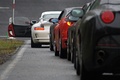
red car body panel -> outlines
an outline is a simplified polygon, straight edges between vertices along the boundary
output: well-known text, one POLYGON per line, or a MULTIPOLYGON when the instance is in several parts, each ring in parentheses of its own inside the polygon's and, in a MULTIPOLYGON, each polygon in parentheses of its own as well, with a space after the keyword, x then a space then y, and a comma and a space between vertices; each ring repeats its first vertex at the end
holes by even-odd
POLYGON ((65 49, 67 48, 67 36, 68 28, 75 22, 69 22, 70 24, 69 26, 67 22, 69 21, 65 18, 67 17, 63 17, 60 21, 59 19, 58 25, 54 28, 54 30, 55 44, 57 48, 58 52, 59 50, 59 40, 61 39, 62 44, 62 48, 65 49))

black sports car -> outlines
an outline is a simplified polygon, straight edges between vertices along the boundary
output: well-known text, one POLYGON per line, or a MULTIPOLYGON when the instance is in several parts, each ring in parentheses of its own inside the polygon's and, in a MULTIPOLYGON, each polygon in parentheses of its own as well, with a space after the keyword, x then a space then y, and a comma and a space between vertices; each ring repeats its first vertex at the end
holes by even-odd
MULTIPOLYGON (((77 50, 78 52, 77 47, 78 49, 77 44, 78 44, 77 41, 78 43, 77 39, 78 40, 76 36, 77 36, 79 25, 80 25, 81 19, 83 15, 72 25, 72 26, 68 28, 68 33, 67 46, 67 59, 70 60, 72 60, 70 61, 74 63, 75 70, 76 68, 76 71, 78 76, 80 71, 79 68, 79 64, 76 62, 78 62, 77 59, 77 50), (77 63, 77 64, 76 65, 76 63, 77 63)), ((87 12, 89 8, 92 3, 93 2, 90 2, 85 4, 80 8, 84 10, 84 14, 85 13, 87 12)))
POLYGON ((79 35, 79 48, 78 53, 79 51, 78 57, 79 55, 80 71, 80 80, 87 80, 91 78, 99 78, 95 76, 99 76, 103 74, 104 73, 111 73, 115 74, 120 73, 120 21, 120 0, 95 0, 93 4, 91 6, 89 10, 83 17, 79 26, 78 37, 79 35))
POLYGON ((53 47, 54 43, 54 29, 57 24, 58 23, 53 23, 50 27, 50 36, 49 34, 50 38, 50 51, 54 51, 54 45, 53 47))
MULTIPOLYGON (((70 61, 74 63, 76 61, 74 60, 76 56, 75 57, 76 49, 76 43, 77 45, 76 41, 77 43, 76 38, 76 33, 78 32, 78 28, 81 20, 81 17, 77 20, 76 21, 72 26, 68 28, 68 33, 67 46, 67 59, 70 60, 72 60, 70 61)), ((81 8, 82 8, 86 13, 90 5, 90 1, 89 3, 84 4, 81 8)))
POLYGON ((31 33, 31 27, 32 23, 31 22, 28 18, 24 17, 15 17, 13 22, 12 18, 12 16, 9 21, 8 29, 8 33, 9 37, 30 37, 31 33))
MULTIPOLYGON (((74 20, 74 24, 69 27, 67 33, 67 38, 68 36, 67 43, 67 59, 72 61, 73 63, 73 57, 72 59, 73 55, 72 53, 73 49, 73 38, 75 31, 75 26, 74 26, 79 19, 78 15, 77 17, 74 17, 77 19, 74 20)), ((79 8, 82 9, 82 7, 79 8)))

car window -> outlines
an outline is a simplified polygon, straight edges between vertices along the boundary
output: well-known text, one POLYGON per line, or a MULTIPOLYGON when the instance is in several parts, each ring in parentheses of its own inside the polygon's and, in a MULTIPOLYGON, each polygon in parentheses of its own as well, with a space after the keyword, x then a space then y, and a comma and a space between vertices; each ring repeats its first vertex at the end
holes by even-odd
POLYGON ((65 16, 65 11, 63 10, 60 15, 58 19, 59 19, 59 20, 65 16))
POLYGON ((43 21, 47 21, 51 18, 58 18, 59 14, 46 14, 44 15, 43 16, 43 21))
POLYGON ((62 18, 66 16, 68 16, 68 15, 72 9, 73 8, 66 8, 68 9, 64 9, 61 13, 58 19, 60 20, 62 18))
POLYGON ((30 25, 30 20, 28 18, 24 17, 15 17, 14 19, 14 23, 12 24, 17 25, 30 25))

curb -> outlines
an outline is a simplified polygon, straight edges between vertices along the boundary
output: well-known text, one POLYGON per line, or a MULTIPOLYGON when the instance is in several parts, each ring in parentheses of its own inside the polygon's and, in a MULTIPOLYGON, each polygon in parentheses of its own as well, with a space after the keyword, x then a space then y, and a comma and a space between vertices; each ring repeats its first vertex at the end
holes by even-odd
POLYGON ((24 44, 20 46, 15 49, 15 51, 14 51, 9 55, 4 55, 4 57, 1 57, 0 64, 0 65, 4 65, 3 64, 11 59, 12 59, 12 57, 16 55, 16 54, 21 48, 24 44))

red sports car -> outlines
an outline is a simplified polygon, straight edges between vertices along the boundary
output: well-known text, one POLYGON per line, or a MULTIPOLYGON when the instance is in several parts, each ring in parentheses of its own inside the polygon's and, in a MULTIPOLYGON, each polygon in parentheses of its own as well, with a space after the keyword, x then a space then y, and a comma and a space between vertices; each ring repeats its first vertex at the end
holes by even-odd
POLYGON ((81 11, 80 10, 79 11, 80 7, 73 7, 69 8, 65 8, 61 13, 58 19, 58 23, 54 29, 54 46, 55 50, 54 48, 55 52, 55 55, 58 56, 59 54, 60 58, 65 58, 67 55, 66 50, 67 52, 67 32, 69 27, 76 22, 79 18, 80 17, 72 16, 71 13, 72 10, 76 11, 76 15, 77 14, 81 11))

